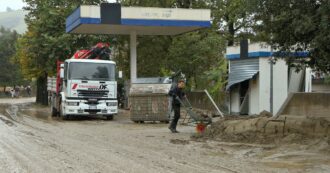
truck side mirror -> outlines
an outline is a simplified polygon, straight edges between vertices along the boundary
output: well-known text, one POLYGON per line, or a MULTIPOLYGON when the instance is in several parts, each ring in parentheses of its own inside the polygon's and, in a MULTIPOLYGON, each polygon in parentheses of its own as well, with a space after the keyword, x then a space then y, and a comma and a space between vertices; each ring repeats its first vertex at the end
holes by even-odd
POLYGON ((61 64, 60 69, 60 78, 63 79, 64 77, 64 64, 61 64))

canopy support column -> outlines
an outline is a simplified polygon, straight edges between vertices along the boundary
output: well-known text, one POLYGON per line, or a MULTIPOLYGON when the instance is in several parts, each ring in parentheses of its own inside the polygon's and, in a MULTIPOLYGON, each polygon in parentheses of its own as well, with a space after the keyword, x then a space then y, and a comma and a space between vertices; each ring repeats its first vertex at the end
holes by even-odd
POLYGON ((136 82, 137 76, 137 36, 136 31, 132 31, 130 34, 130 75, 131 83, 132 83, 136 82))

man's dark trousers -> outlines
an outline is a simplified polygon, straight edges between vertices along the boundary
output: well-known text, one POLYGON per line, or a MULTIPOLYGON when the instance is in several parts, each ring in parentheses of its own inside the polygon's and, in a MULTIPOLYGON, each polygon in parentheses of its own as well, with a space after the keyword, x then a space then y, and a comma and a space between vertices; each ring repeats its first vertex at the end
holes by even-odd
POLYGON ((180 105, 178 105, 174 104, 172 107, 174 111, 174 117, 170 125, 170 128, 176 130, 177 125, 178 121, 180 118, 180 105))

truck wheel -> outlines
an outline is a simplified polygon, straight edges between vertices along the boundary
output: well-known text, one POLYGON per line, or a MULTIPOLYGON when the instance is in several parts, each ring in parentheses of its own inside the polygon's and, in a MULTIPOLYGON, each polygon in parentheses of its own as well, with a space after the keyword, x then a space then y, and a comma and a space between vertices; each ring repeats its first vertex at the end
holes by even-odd
POLYGON ((59 112, 60 118, 62 118, 64 120, 68 120, 69 118, 69 116, 68 115, 64 115, 61 103, 59 106, 59 112))
POLYGON ((69 120, 70 118, 70 116, 69 115, 66 115, 62 116, 62 119, 65 120, 69 120))
POLYGON ((109 115, 105 118, 108 120, 113 120, 113 115, 109 115))

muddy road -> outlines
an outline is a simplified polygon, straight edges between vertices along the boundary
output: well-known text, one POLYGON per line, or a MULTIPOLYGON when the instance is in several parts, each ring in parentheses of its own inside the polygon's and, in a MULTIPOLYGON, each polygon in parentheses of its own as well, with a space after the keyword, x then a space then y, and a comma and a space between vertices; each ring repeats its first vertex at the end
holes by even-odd
POLYGON ((128 112, 123 111, 112 121, 108 121, 98 118, 80 118, 73 120, 63 121, 57 118, 51 118, 48 108, 36 106, 31 103, 34 99, 0 99, 0 172, 32 173, 79 172, 95 173, 102 172, 132 172, 137 173, 174 172, 199 172, 203 173, 234 172, 330 172, 330 158, 329 154, 300 145, 281 146, 271 145, 256 145, 240 143, 230 143, 211 141, 194 141, 189 138, 194 132, 194 127, 186 126, 179 126, 180 134, 170 134, 166 124, 149 123, 141 124, 135 124, 129 120, 128 112))

